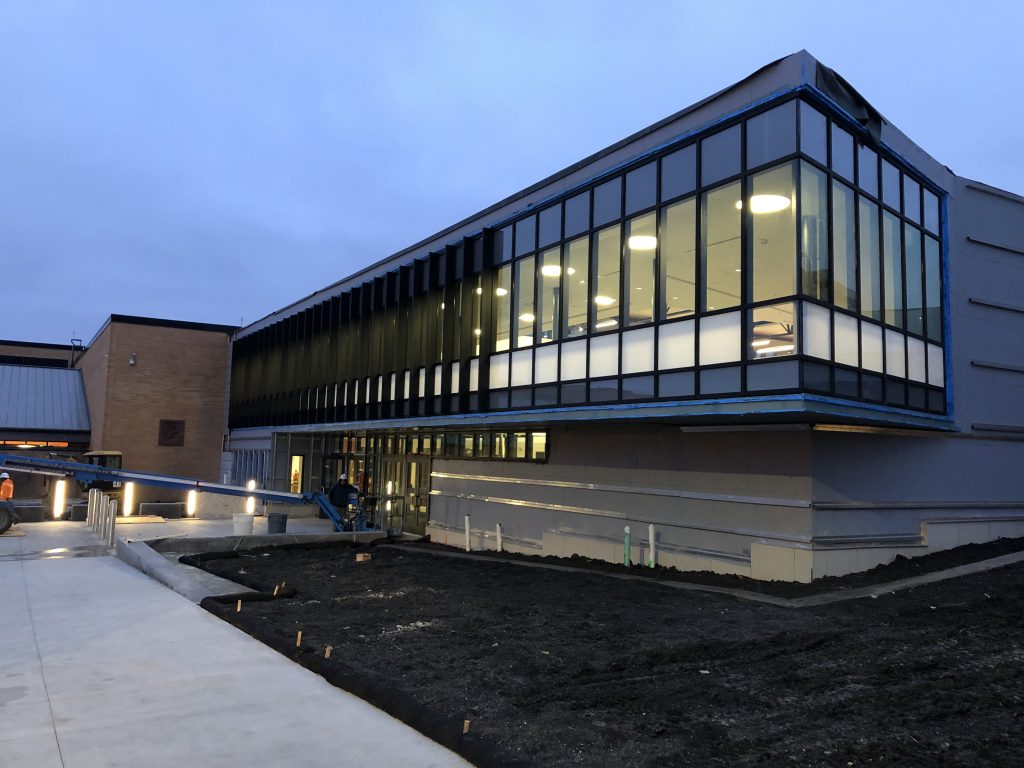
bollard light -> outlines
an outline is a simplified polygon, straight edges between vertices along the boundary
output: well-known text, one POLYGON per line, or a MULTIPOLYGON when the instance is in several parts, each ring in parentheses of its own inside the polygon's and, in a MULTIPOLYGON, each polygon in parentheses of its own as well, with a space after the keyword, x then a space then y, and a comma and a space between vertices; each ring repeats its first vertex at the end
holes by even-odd
POLYGON ((190 517, 195 516, 197 505, 197 490, 190 490, 187 495, 186 508, 186 515, 190 517))
POLYGON ((56 482, 53 506, 53 515, 54 519, 61 519, 65 510, 66 488, 66 481, 62 479, 56 482))
MULTIPOLYGON (((254 496, 249 496, 246 500, 246 513, 250 515, 254 515, 255 509, 255 502, 256 500, 254 496)), ((256 483, 255 479, 250 479, 247 483, 247 489, 251 491, 256 489, 256 483)))
POLYGON ((134 491, 134 482, 128 482, 124 484, 123 505, 123 516, 129 516, 133 513, 134 491))

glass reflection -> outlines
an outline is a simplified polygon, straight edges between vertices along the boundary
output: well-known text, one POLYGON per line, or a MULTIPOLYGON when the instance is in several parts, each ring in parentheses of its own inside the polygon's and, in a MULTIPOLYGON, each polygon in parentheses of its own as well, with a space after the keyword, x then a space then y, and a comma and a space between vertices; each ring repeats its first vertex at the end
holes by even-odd
POLYGON ((656 217, 653 212, 633 219, 627 222, 625 244, 623 251, 623 267, 625 271, 625 286, 623 322, 626 326, 647 323, 653 321, 655 277, 655 265, 658 241, 656 235, 656 217))
POLYGON ((595 283, 593 301, 593 327, 595 331, 607 330, 618 326, 619 307, 619 285, 621 256, 620 247, 620 228, 616 225, 600 231, 594 235, 595 247, 595 283))
POLYGON ((754 175, 750 184, 750 196, 747 201, 752 225, 751 251, 752 255, 751 268, 752 293, 753 301, 760 301, 794 294, 796 289, 795 259, 795 167, 793 163, 754 175))
POLYGON ((584 335, 589 331, 589 258, 588 237, 582 237, 570 242, 566 247, 564 286, 565 296, 565 309, 563 321, 564 335, 567 338, 584 335))

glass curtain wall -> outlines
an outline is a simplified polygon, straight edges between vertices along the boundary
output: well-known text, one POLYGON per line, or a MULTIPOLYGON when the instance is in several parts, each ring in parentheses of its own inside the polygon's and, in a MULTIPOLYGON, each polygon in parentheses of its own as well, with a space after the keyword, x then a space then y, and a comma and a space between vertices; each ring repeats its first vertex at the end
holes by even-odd
POLYGON ((869 141, 868 135, 817 105, 791 99, 695 137, 479 235, 413 262, 234 342, 231 418, 233 426, 348 421, 625 400, 682 398, 770 391, 814 391, 923 411, 944 412, 945 371, 940 193, 869 141))

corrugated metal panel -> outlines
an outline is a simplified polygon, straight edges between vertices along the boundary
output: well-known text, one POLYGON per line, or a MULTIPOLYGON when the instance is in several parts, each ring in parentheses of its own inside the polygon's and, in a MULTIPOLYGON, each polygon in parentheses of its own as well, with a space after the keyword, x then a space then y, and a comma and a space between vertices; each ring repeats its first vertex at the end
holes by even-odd
POLYGON ((71 431, 90 431, 90 423, 81 371, 54 368, 0 365, 0 429, 25 429, 71 431))

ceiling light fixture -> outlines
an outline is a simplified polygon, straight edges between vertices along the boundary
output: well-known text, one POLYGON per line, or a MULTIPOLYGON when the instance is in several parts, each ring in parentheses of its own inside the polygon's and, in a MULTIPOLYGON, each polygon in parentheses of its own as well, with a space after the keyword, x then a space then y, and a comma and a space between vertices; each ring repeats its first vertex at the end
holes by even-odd
POLYGON ((520 315, 519 320, 526 323, 530 323, 534 322, 536 318, 534 314, 527 312, 520 315))
POLYGON ((507 295, 508 294, 508 290, 507 289, 502 287, 498 287, 495 292, 497 296, 502 297, 507 295))
POLYGON ((646 251, 656 249, 657 245, 657 237, 650 235, 633 235, 628 238, 628 247, 632 250, 646 251))
MULTIPOLYGON (((790 198, 782 195, 770 194, 756 194, 751 196, 749 200, 750 212, 754 214, 763 214, 779 212, 785 210, 790 207, 791 203, 790 198)), ((737 210, 742 210, 743 205, 743 201, 737 201, 735 205, 737 210)))
POLYGON ((603 295, 595 295, 593 301, 596 305, 602 307, 607 307, 612 305, 615 303, 615 299, 611 297, 603 295))
POLYGON ((541 269, 541 274, 546 277, 559 277, 562 271, 559 265, 552 264, 550 265, 544 265, 541 269))

